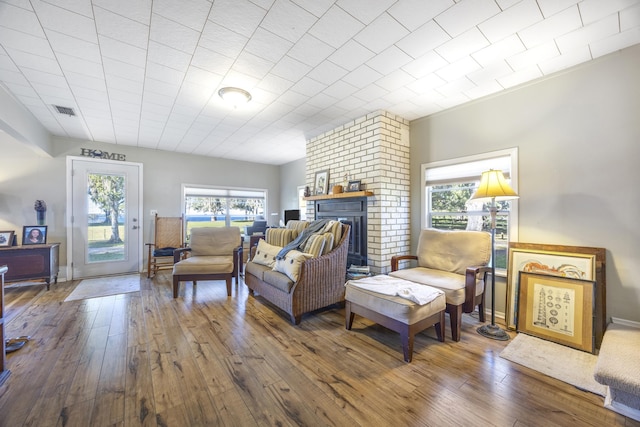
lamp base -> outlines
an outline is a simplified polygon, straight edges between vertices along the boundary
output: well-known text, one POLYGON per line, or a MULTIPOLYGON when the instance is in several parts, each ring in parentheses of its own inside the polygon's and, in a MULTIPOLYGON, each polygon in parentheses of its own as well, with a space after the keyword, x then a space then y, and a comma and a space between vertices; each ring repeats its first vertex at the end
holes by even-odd
POLYGON ((510 339, 510 337, 507 332, 496 325, 490 324, 480 326, 477 330, 478 333, 483 336, 492 339, 506 341, 510 339))

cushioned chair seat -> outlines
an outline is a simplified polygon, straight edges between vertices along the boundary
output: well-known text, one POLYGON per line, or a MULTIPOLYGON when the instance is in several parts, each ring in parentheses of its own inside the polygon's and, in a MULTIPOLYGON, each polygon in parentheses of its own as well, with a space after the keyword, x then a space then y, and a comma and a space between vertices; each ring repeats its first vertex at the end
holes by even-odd
MULTIPOLYGON (((417 267, 409 269, 400 270, 389 273, 389 276, 395 277, 421 284, 436 287, 445 292, 446 302, 453 305, 459 305, 465 303, 465 276, 455 273, 422 267, 417 267)), ((481 295, 484 291, 484 281, 478 278, 476 288, 476 295, 481 295)))
POLYGON ((170 247, 166 247, 168 248, 163 248, 155 249, 153 252, 153 256, 156 257, 166 257, 173 256, 173 251, 178 248, 170 247))
POLYGON ((174 265, 173 272, 174 275, 187 274, 213 274, 232 273, 234 268, 234 261, 233 256, 200 256, 188 258, 174 265))

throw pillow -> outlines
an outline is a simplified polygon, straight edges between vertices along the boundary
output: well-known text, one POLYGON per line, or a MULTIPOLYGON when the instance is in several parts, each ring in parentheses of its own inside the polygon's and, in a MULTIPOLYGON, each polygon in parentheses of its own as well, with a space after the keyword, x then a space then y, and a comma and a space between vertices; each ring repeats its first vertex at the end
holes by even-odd
POLYGON ((280 272, 286 275, 290 279, 294 282, 298 281, 300 269, 301 264, 308 259, 312 258, 312 255, 295 250, 292 250, 287 253, 284 259, 280 259, 276 260, 275 267, 274 265, 273 270, 280 272))
POLYGON ((330 252, 334 249, 334 236, 331 232, 327 232, 322 235, 325 241, 324 247, 323 248, 322 255, 324 255, 330 252))
POLYGON ((318 257, 323 254, 323 249, 325 245, 325 240, 322 235, 314 234, 308 238, 305 244, 304 244, 302 252, 310 254, 314 257, 318 257))
POLYGON ((276 256, 282 247, 272 245, 266 242, 261 238, 258 243, 254 258, 252 260, 254 263, 266 266, 272 268, 274 267, 276 260, 276 256))
POLYGON ((331 220, 333 221, 329 221, 325 227, 324 231, 332 233, 334 237, 334 244, 337 245, 340 240, 342 236, 342 223, 339 221, 331 220))

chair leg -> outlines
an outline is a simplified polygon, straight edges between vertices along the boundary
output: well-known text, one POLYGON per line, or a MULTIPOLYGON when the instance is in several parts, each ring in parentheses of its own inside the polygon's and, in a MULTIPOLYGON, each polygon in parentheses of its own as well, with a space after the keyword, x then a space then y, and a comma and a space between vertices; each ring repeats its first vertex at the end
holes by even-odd
POLYGON ((438 341, 443 342, 445 341, 445 312, 443 309, 440 314, 440 321, 434 325, 438 341))
POLYGON ((462 305, 455 306, 447 304, 447 309, 445 310, 449 313, 452 332, 452 339, 457 342, 460 341, 461 328, 462 316, 462 305))
POLYGON ((478 305, 479 319, 480 322, 485 322, 486 320, 486 316, 484 303, 484 299, 483 297, 481 301, 478 305))
POLYGON ((174 275, 173 278, 173 298, 177 298, 178 297, 179 283, 179 277, 178 277, 174 275))
POLYGON ((403 349, 404 361, 408 363, 412 362, 412 357, 414 342, 414 335, 409 331, 409 327, 407 324, 405 329, 403 327, 401 333, 400 331, 402 344, 403 349))
POLYGON ((225 279, 226 283, 227 293, 228 297, 231 297, 231 290, 232 282, 232 278, 231 276, 227 276, 225 279))

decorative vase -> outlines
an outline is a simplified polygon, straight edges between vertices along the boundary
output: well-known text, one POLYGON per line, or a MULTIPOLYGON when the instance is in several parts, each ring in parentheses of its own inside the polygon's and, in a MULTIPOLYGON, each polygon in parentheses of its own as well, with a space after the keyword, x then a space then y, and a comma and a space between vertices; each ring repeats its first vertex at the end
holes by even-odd
POLYGON ((37 221, 37 225, 45 225, 46 219, 46 211, 36 211, 37 221))

